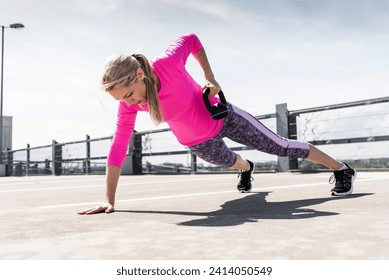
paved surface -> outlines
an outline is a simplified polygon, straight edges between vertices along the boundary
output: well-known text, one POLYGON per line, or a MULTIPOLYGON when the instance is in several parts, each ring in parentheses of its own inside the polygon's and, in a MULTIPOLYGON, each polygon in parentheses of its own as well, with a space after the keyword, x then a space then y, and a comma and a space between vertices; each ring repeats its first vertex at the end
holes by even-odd
POLYGON ((7 260, 34 259, 39 260, 54 259, 59 260, 96 259, 209 259, 213 260, 252 259, 316 259, 389 259, 389 172, 362 172, 358 174, 354 194, 346 198, 330 197, 329 192, 331 187, 328 183, 329 173, 306 174, 290 173, 266 174, 255 174, 254 187, 251 194, 240 194, 235 189, 237 179, 235 175, 122 176, 117 195, 116 213, 110 214, 101 214, 89 216, 78 216, 76 212, 100 202, 104 195, 104 176, 93 176, 0 178, 1 209, 0 214, 0 259, 7 260))

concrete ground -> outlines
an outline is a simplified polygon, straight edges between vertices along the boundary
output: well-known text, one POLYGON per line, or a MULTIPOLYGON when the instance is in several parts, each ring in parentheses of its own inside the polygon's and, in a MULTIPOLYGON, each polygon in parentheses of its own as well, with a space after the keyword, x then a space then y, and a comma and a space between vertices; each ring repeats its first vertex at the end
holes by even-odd
POLYGON ((0 215, 0 260, 95 260, 104 259, 161 260, 165 259, 186 260, 238 260, 247 259, 286 260, 290 259, 305 260, 322 260, 355 259, 368 260, 389 259, 389 172, 359 172, 354 193, 346 198, 331 197, 329 193, 332 186, 328 184, 329 173, 304 174, 296 173, 254 174, 253 193, 243 194, 236 191, 237 175, 222 175, 122 176, 119 186, 115 213, 86 216, 77 215, 77 211, 97 205, 104 197, 104 176, 16 177, 0 177, 1 210, 0 215))

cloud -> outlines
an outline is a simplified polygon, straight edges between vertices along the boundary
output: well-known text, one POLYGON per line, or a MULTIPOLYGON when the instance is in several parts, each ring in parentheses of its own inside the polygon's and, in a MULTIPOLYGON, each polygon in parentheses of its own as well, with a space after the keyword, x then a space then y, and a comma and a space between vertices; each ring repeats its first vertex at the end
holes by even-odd
POLYGON ((157 2, 163 3, 172 7, 197 13, 199 13, 218 19, 229 22, 233 21, 234 22, 239 21, 251 14, 247 11, 242 10, 234 4, 229 4, 229 2, 216 0, 217 1, 201 0, 189 0, 185 1, 175 0, 161 0, 157 2))
POLYGON ((75 0, 71 0, 73 1, 68 1, 70 2, 70 6, 73 11, 81 14, 92 15, 96 16, 101 15, 107 14, 107 12, 118 10, 117 9, 121 1, 119 0, 81 0, 83 1, 75 0))

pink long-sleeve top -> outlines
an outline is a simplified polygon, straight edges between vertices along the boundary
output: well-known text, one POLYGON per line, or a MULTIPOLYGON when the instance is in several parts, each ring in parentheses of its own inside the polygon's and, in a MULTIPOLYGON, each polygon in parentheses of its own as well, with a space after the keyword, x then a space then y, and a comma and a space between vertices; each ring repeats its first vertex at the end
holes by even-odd
MULTIPOLYGON (((158 96, 159 102, 164 120, 169 126, 172 132, 180 143, 186 146, 191 146, 199 144, 212 138, 220 132, 223 124, 223 120, 213 120, 210 114, 207 110, 202 99, 202 88, 189 74, 186 70, 185 66, 188 56, 196 53, 203 48, 201 43, 196 35, 192 33, 181 36, 172 44, 168 47, 166 51, 151 62, 155 73, 159 78, 161 86, 158 96)), ((124 101, 120 101, 116 129, 111 147, 108 156, 107 165, 113 166, 122 167, 126 154, 131 136, 133 132, 138 111, 148 111, 148 106, 135 104, 129 105, 124 101)), ((219 100, 215 97, 211 99, 211 103, 215 103, 219 100)))

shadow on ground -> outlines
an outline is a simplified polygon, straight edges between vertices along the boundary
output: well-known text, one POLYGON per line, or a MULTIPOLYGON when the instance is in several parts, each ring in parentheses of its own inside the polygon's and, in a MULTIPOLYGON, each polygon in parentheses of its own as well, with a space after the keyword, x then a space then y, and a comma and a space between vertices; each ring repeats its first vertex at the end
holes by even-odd
POLYGON ((372 193, 353 194, 346 197, 330 197, 277 202, 268 202, 266 199, 270 192, 258 192, 233 200, 229 201, 221 205, 221 209, 210 212, 197 212, 175 211, 164 211, 120 210, 116 210, 116 212, 138 213, 147 214, 180 215, 196 217, 202 217, 180 223, 176 225, 187 226, 216 227, 235 226, 250 222, 257 222, 264 219, 300 219, 315 218, 325 216, 337 215, 340 213, 315 210, 314 206, 330 201, 341 199, 351 199, 374 194, 372 193))

